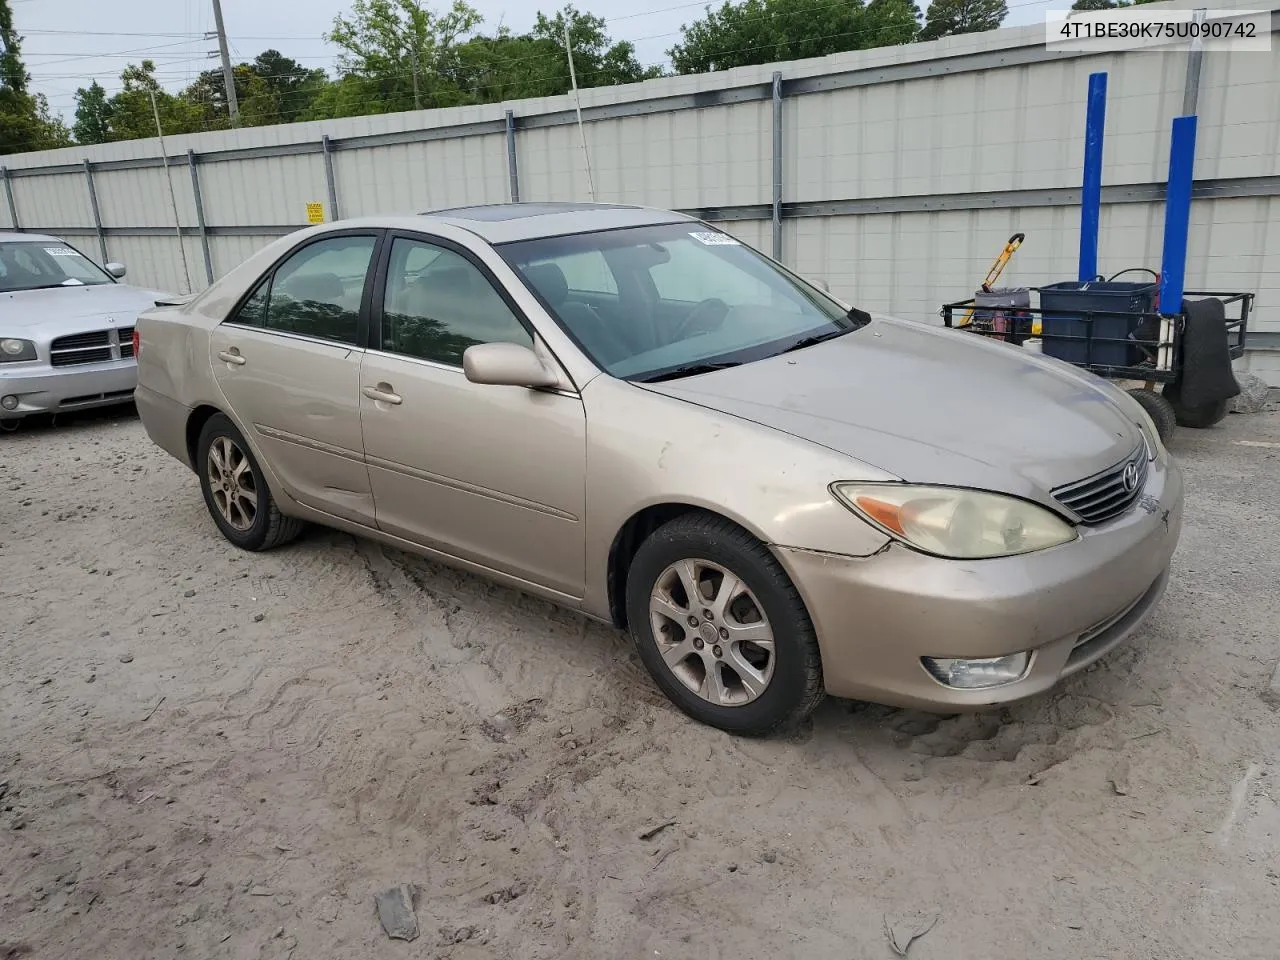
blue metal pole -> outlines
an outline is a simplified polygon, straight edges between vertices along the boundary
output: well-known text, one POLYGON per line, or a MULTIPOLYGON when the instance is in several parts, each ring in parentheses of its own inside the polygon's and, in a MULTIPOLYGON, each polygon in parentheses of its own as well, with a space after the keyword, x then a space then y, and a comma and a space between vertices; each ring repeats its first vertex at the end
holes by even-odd
POLYGON ((1164 236, 1161 269, 1160 312, 1167 315, 1180 312, 1183 298, 1197 126, 1197 116, 1181 116, 1173 119, 1169 171, 1165 208, 1164 236))
POLYGON ((1100 214, 1107 78, 1106 72, 1092 73, 1089 78, 1085 135, 1078 279, 1082 282, 1094 279, 1097 275, 1098 237, 1100 214))

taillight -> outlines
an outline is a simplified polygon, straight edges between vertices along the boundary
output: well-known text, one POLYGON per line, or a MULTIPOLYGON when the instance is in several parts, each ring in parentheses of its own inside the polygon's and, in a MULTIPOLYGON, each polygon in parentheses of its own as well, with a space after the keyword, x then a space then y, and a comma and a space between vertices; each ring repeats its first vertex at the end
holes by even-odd
POLYGON ((135 328, 132 332, 132 345, 134 358, 139 357, 140 347, 140 332, 135 328))

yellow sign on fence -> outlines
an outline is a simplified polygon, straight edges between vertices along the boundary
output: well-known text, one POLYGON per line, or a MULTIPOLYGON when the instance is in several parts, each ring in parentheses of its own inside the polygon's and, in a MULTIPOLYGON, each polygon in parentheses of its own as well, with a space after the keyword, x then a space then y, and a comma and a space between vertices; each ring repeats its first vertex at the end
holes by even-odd
POLYGON ((324 207, 323 202, 308 202, 306 205, 308 224, 319 224, 325 222, 324 207))

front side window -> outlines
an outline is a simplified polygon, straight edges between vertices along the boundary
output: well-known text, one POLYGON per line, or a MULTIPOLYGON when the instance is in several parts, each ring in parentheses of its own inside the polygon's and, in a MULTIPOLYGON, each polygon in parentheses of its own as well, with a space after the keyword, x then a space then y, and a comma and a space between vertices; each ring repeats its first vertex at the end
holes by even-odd
POLYGON ((370 236, 339 236, 309 244, 278 266, 274 274, 264 279, 235 315, 233 322, 353 345, 358 344, 358 322, 362 295, 376 240, 370 236))
POLYGON ((18 241, 0 243, 0 292, 5 292, 66 286, 98 285, 115 282, 111 277, 75 249, 59 241, 18 241))
POLYGON ((553 316, 603 369, 619 378, 653 381, 698 372, 708 367, 755 361, 813 341, 839 335, 859 326, 836 302, 726 234, 697 223, 683 223, 546 238, 501 245, 497 249, 549 309, 553 316), (584 284, 583 263, 600 263, 612 279, 584 284))
POLYGON ((382 348, 393 353, 455 366, 462 365, 462 355, 469 346, 483 343, 509 342, 532 347, 530 334, 479 269, 470 260, 440 245, 399 237, 392 243, 383 305, 382 348))

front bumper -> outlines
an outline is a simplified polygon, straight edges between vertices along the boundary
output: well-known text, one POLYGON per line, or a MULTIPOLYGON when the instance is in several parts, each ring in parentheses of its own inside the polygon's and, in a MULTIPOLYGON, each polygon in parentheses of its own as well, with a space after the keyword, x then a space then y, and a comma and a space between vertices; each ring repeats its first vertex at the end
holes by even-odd
POLYGON ((819 638, 827 692, 837 696, 943 712, 971 710, 1032 696, 1097 660, 1137 630, 1162 596, 1183 520, 1183 483, 1178 469, 1163 452, 1153 464, 1139 502, 1123 516, 1095 527, 1081 527, 1079 540, 1035 554, 981 561, 955 561, 926 556, 895 542, 876 556, 853 558, 780 547, 775 551, 805 600, 819 638), (1028 671, 1018 681, 987 689, 953 689, 935 680, 922 666, 921 657, 962 658, 994 657, 1032 650, 1028 671))
POLYGON ((0 364, 0 397, 13 396, 18 397, 18 406, 11 411, 0 406, 0 420, 16 420, 33 414, 66 412, 129 402, 132 398, 137 379, 137 364, 132 358, 63 367, 23 364, 20 369, 5 369, 19 365, 0 364))

